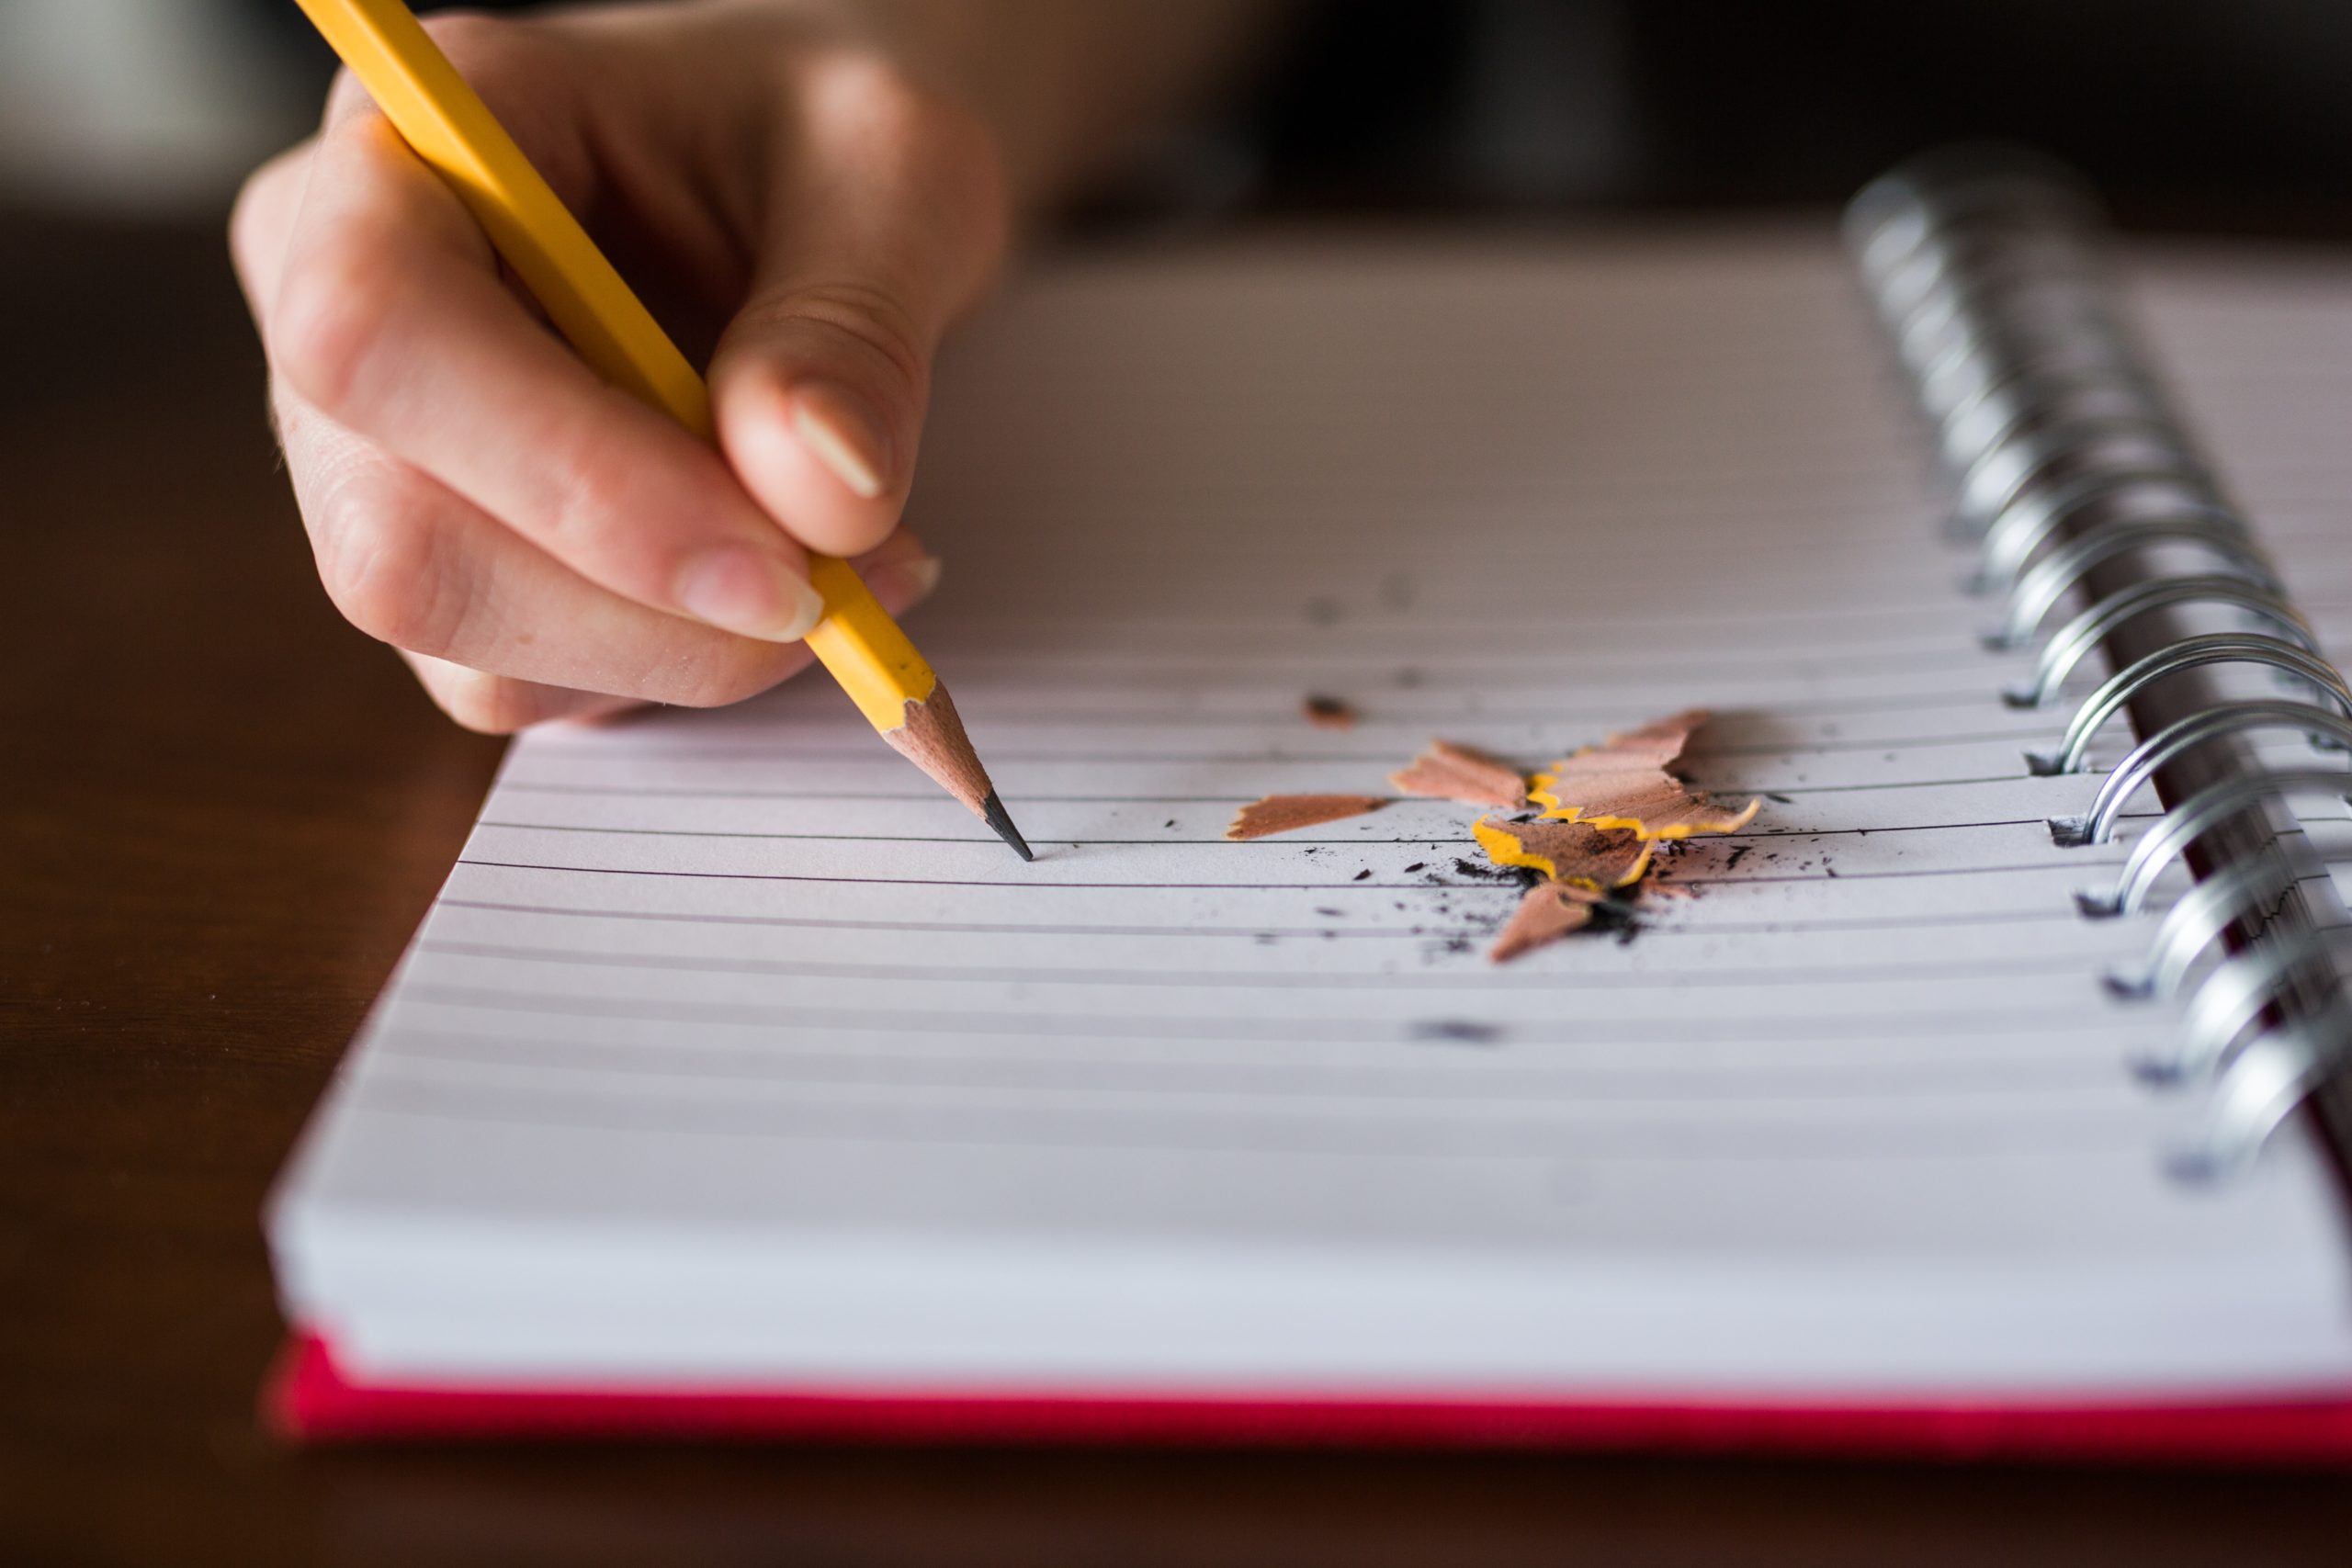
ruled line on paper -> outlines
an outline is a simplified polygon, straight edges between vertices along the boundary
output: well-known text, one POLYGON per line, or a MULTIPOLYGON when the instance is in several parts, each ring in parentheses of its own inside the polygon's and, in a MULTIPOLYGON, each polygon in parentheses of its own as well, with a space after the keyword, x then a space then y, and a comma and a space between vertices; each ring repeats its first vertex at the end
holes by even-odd
MULTIPOLYGON (((1745 756, 1781 757, 1826 756, 1845 752, 1931 750, 1952 746, 2006 744, 2049 739, 2064 718, 2063 711, 2054 718, 2049 711, 2034 715, 2039 723, 2021 723, 2009 729, 1967 732, 1940 738, 1869 737, 1734 745, 1707 742, 1686 759, 1695 766, 1719 759, 1745 756)), ((1127 752, 1025 754, 1013 748, 1001 748, 1004 761, 1093 761, 1118 763, 1284 761, 1397 767, 1408 760, 1391 753, 1321 751, 1306 755, 1274 752, 1257 754, 1158 754, 1145 759, 1127 752)), ((888 764, 896 761, 888 754, 864 750, 833 752, 793 747, 793 755, 799 761, 834 761, 888 764)), ((1955 785, 2010 782, 2027 777, 2022 766, 2003 773, 1915 783, 1955 785)), ((1392 717, 1359 717, 1355 728, 1443 726, 1442 719, 1401 720, 1392 717)), ((1525 722, 1483 714, 1454 716, 1454 723, 1525 722)), ((707 746, 684 753, 683 761, 718 754, 707 746)), ((1250 722, 1246 717, 1220 716, 1214 721, 1239 726, 1250 722)), ((767 756, 774 752, 746 750, 739 754, 767 756)), ((582 747, 577 754, 592 758, 595 753, 582 747)), ((508 787, 529 787, 518 780, 508 787)))
MULTIPOLYGON (((728 1022, 825 1028, 857 1033, 1060 1035, 1076 1039, 1337 1040, 1391 1039, 1408 1021, 1388 1018, 1272 1017, 1238 1013, 1148 1020, 1120 1014, 1004 1013, 703 1002, 677 998, 585 998, 571 992, 489 988, 416 981, 406 988, 411 998, 475 1009, 531 1013, 627 1016, 670 1023, 728 1022)), ((1761 1019, 1741 1028, 1742 1040, 1758 1046, 1854 1034, 1895 1040, 1918 1035, 1972 1035, 1994 1029, 2082 1025, 2132 1018, 2110 1004, 2064 1011, 2042 1006, 1985 1010, 1962 1019, 1949 1015, 1921 1017, 1914 1008, 1870 1014, 1828 1013, 1761 1019)), ((1664 1042, 1720 1037, 1726 1021, 1713 1017, 1685 1020, 1640 1017, 1611 1021, 1642 1037, 1664 1042)))
POLYGON ((571 1041, 557 1057, 539 1036, 411 1029, 396 1055, 402 1060, 476 1064, 548 1074, 675 1075, 697 1081, 870 1082, 877 1064, 888 1063, 892 1084, 1000 1092, 1058 1084, 1085 1092, 1148 1095, 1162 1089, 1230 1090, 1279 1097, 1337 1095, 1363 1100, 1425 1099, 1473 1103, 1521 1103, 1537 1096, 1654 1100, 1665 1095, 1733 1100, 1772 1099, 1899 1100, 1911 1096, 1961 1091, 1992 1097, 2045 1095, 2055 1083, 2112 1094, 2116 1089, 2108 1062, 2095 1057, 1909 1058, 1867 1063, 1853 1059, 1726 1074, 1718 1065, 1595 1064, 1475 1073, 1422 1067, 1166 1057, 1080 1061, 1066 1056, 987 1057, 802 1049, 780 1052, 755 1043, 662 1045, 571 1041))
MULTIPOLYGON (((1808 705, 1802 716, 1838 716, 1869 713, 1912 713, 1942 705, 1998 712, 1997 684, 1990 680, 1963 690, 1808 705)), ((989 712, 989 722, 1001 726, 1070 725, 1091 728, 1156 727, 1158 720, 1131 714, 1102 711, 1078 711, 1054 716, 989 712)), ((1452 723, 1544 724, 1566 732, 1571 747, 1584 728, 1603 729, 1611 721, 1604 715, 1587 721, 1532 713, 1455 711, 1452 723)), ((614 750, 616 739, 628 728, 624 725, 605 733, 582 728, 564 734, 537 751, 544 757, 614 750)), ((991 760, 1050 761, 1139 760, 1131 753, 1035 752, 1012 745, 990 746, 991 760)), ((671 754, 678 759, 758 753, 739 744, 685 744, 671 754)), ((1237 755, 1174 755, 1159 758, 1167 761, 1249 761, 1280 754, 1281 742, 1275 741, 1263 752, 1237 755)), ((874 754, 865 750, 835 751, 795 746, 795 756, 810 760, 865 760, 874 754)), ((1250 717, 1206 717, 1239 728, 1252 726, 1250 717)), ((1989 739, 2009 739, 2009 730, 1992 731, 1989 739)), ((1434 716, 1410 723, 1439 724, 1447 720, 1434 716)), ((1283 716, 1285 728, 1299 724, 1295 715, 1283 716)), ((2043 728, 2052 728, 2045 712, 2043 728)), ((1389 759, 1393 766, 1407 759, 1389 759)))
MULTIPOLYGON (((1371 891, 1388 893, 1433 891, 1428 884, 1371 881, 1263 882, 1242 884, 1206 882, 1045 882, 1013 879, 883 876, 778 873, 729 873, 516 862, 460 855, 456 864, 533 872, 561 873, 618 877, 678 878, 728 881, 839 884, 890 886, 1102 889, 1125 891, 1295 891, 1298 892, 1371 891)), ((1911 868, 1822 873, 1759 874, 1736 877, 1677 877, 1686 885, 1855 882, 1988 875, 2052 870, 2048 864, 2022 863, 1986 866, 1911 868)), ((2120 866, 2121 857, 2066 863, 2068 871, 2120 866)))
POLYGON ((2109 1119, 2086 1119, 2081 1105, 2041 1098, 2038 1113, 2012 1104, 1994 1117, 1946 1118, 1932 1123, 1873 1115, 1840 1122, 1814 1122, 1767 1128, 1712 1119, 1699 1129, 1669 1122, 1567 1124, 1536 1122, 1508 1128, 1483 1123, 1459 1131, 1467 1141, 1451 1141, 1420 1119, 1353 1130, 1356 1137, 1334 1137, 1328 1128, 1257 1132, 1252 1118, 1223 1117, 1193 1138, 1173 1138, 1163 1116, 1108 1126, 1100 1111, 1049 1119, 1033 1114, 978 1125, 944 1111, 927 1133, 878 1115, 849 1122, 836 1108, 813 1112, 787 1106, 702 1107, 698 1116, 680 1117, 673 1109, 608 1098, 586 1102, 551 1092, 442 1088, 384 1078, 369 1084, 369 1112, 508 1128, 538 1127, 695 1136, 721 1135, 777 1142, 837 1141, 1019 1149, 1053 1146, 1170 1152, 1319 1153, 1382 1161, 1561 1159, 1568 1147, 1578 1160, 1679 1161, 1733 1166, 1768 1162, 1883 1164, 2102 1154, 2117 1157, 2145 1147, 2144 1122, 2118 1108, 2109 1119), (1668 1134, 1703 1133, 1692 1143, 1668 1134))
POLYGON ((1231 1075, 1229 1081, 1328 1081, 1342 1090, 1355 1075, 1384 1081, 1400 1077, 1456 1085, 1483 1093, 1500 1084, 1573 1089, 1597 1078, 1651 1081, 1696 1097, 1736 1093, 1741 1084, 1855 1076, 1908 1082, 1944 1074, 1970 1074, 1988 1091, 2056 1077, 2127 1098, 2137 1090, 2112 1078, 2113 1052, 2129 1034, 2111 1021, 2043 1020, 2007 1031, 1997 1044, 1863 1030, 1781 1042, 1771 1055, 1729 1065, 1706 1054, 1703 1040, 1645 1041, 1628 1031, 1563 1038, 1521 1026, 1474 1045, 1447 1037, 1438 1018, 1307 1040, 1218 1040, 1182 1032, 1099 1040, 1082 1033, 1014 1030, 915 1031, 888 1037, 820 1023, 785 1028, 751 1017, 697 1020, 694 1033, 646 1032, 674 1021, 622 1014, 594 1022, 448 1002, 423 1002, 412 1010, 386 1057, 439 1055, 411 1050, 412 1043, 482 1044, 510 1066, 562 1074, 625 1056, 642 1071, 662 1058, 738 1063, 746 1075, 786 1081, 808 1066, 845 1077, 864 1065, 876 1088, 918 1077, 935 1083, 956 1081, 934 1075, 1048 1072, 1067 1066, 1078 1085, 1103 1072, 1151 1069, 1231 1075))
MULTIPOLYGON (((968 685, 1022 677, 1048 687, 1115 685, 1121 692, 1151 692, 1189 682, 1230 682, 1238 672, 1251 676, 1284 675, 1293 667, 1329 668, 1348 663, 1350 649, 1343 646, 1242 649, 1217 658, 1214 650, 1188 649, 1175 660, 1117 645, 1106 649, 1096 658, 1074 668, 1068 655, 1016 647, 983 648, 948 629, 956 645, 959 679, 968 685)), ((1747 671, 1787 667, 1792 673, 1836 673, 1842 663, 1865 659, 1879 671, 1951 671, 1952 627, 1939 626, 1897 644, 1876 644, 1766 653, 1744 663, 1747 671)), ((1525 660, 1498 653, 1485 655, 1458 646, 1422 653, 1418 673, 1478 691, 1543 690, 1544 678, 1531 674, 1525 660)), ((1579 673, 1613 675, 1634 671, 1646 677, 1704 678, 1720 672, 1722 654, 1679 659, 1612 653, 1577 660, 1579 673)))
POLYGON ((1589 1075, 1650 1076, 1693 1094, 1708 1093, 1710 1081, 1739 1082, 1850 1073, 1907 1078, 1920 1073, 1963 1070, 1998 1080, 2011 1066, 2061 1073, 2129 1094, 2139 1090, 2103 1075, 2130 1030, 2117 1018, 2036 1017, 1985 1043, 1953 1032, 1918 1036, 1866 1027, 1774 1042, 1779 1050, 1728 1063, 1708 1054, 1703 1037, 1652 1042, 1622 1021, 1608 1030, 1565 1035, 1523 1019, 1485 1041, 1466 1042, 1442 1032, 1442 1016, 1385 1019, 1349 1032, 1310 1038, 1210 1038, 1198 1031, 1125 1034, 1098 1042, 1078 1030, 926 1029, 877 1040, 876 1032, 816 1022, 780 1028, 771 1021, 743 1016, 708 1020, 709 1032, 662 1029, 672 1020, 618 1015, 597 1021, 582 1014, 538 1016, 513 1009, 428 998, 414 1005, 389 1055, 401 1055, 411 1039, 492 1042, 528 1052, 525 1065, 561 1069, 574 1049, 626 1051, 647 1056, 704 1051, 788 1075, 796 1063, 875 1064, 878 1085, 916 1068, 953 1071, 1011 1064, 1026 1072, 1065 1062, 1080 1072, 1140 1065, 1302 1077, 1326 1074, 1341 1086, 1357 1070, 1377 1077, 1421 1074, 1474 1089, 1521 1080, 1574 1084, 1589 1075))
MULTIPOLYGON (((1089 1063, 1065 1058, 940 1058, 936 1055, 893 1055, 890 1084, 978 1096, 1011 1096, 1056 1086, 1083 1096, 1131 1098, 1220 1093, 1280 1102, 1340 1098, 1355 1102, 1434 1101, 1452 1110, 1573 1100, 1580 1107, 1668 1100, 1683 1107, 1770 1102, 1864 1102, 1904 1115, 1920 1097, 1971 1096, 1987 1103, 2074 1092, 2114 1099, 2118 1089, 2098 1060, 1909 1060, 1869 1068, 1852 1062, 1773 1069, 1766 1075, 1712 1067, 1651 1067, 1647 1065, 1591 1065, 1478 1074, 1399 1066, 1349 1071, 1296 1063, 1207 1063, 1172 1058, 1089 1063)), ((781 1055, 750 1046, 617 1046, 575 1043, 567 1060, 551 1060, 537 1039, 418 1030, 402 1041, 401 1063, 446 1063, 579 1080, 582 1077, 674 1077, 695 1086, 755 1084, 781 1089, 852 1089, 875 1077, 874 1051, 781 1055)))
MULTIPOLYGON (((484 818, 476 826, 511 830, 632 837, 828 841, 891 844, 993 843, 994 839, 965 835, 828 833, 647 828, 517 821, 484 818)), ((1317 838, 1301 832, 1262 839, 1141 837, 1132 838, 1062 838, 1039 834, 1038 842, 1077 848, 1151 845, 1233 850, 1255 849, 1287 850, 1305 846, 1451 845, 1475 848, 1475 840, 1460 837, 1355 835, 1317 838)), ((1833 829, 1797 825, 1705 835, 1697 844, 1845 837, 1864 837, 2047 825, 2045 817, 1833 829)), ((2161 810, 2118 814, 2119 823, 2151 820, 2163 815, 2161 810)))
MULTIPOLYGON (((1427 933, 1408 928, 1354 928, 1330 923, 1283 927, 1261 924, 1212 927, 1194 925, 1126 926, 909 920, 874 920, 687 912, 518 903, 462 897, 446 894, 436 901, 436 908, 478 909, 500 913, 660 923, 768 926, 800 929, 1094 938, 1123 937, 1256 940, 1264 936, 1427 941, 1427 933)), ((2079 921, 2079 913, 2058 900, 2030 906, 1931 916, 1876 916, 1865 919, 1736 922, 1679 919, 1670 923, 1662 919, 1647 928, 1647 933, 1662 938, 1871 931, 1889 928, 1917 929, 2079 921)))
POLYGON ((1730 968, 1577 974, 1573 976, 1383 974, 1357 970, 1313 975, 1256 973, 1238 968, 1187 973, 1148 969, 1094 969, 835 963, 689 956, 429 939, 417 942, 415 951, 536 964, 796 977, 888 980, 944 985, 965 981, 1023 986, 1163 987, 1197 989, 1430 990, 1485 989, 1499 993, 1724 987, 1808 986, 1849 980, 1974 980, 2082 971, 2082 954, 2040 953, 1996 961, 1730 968))
MULTIPOLYGON (((849 790, 781 790, 705 787, 653 787, 545 783, 526 780, 506 780, 502 786, 512 793, 613 798, 796 801, 845 801, 932 804, 938 797, 931 792, 849 790)), ((1779 781, 1741 782, 1736 792, 1784 795, 1836 795, 1915 789, 1941 789, 2014 782, 2015 775, 2001 775, 1818 785, 1779 781)), ((1157 795, 1050 794, 1023 790, 1018 797, 1023 805, 1115 805, 1240 807, 1253 797, 1235 791, 1218 795, 1157 795)))

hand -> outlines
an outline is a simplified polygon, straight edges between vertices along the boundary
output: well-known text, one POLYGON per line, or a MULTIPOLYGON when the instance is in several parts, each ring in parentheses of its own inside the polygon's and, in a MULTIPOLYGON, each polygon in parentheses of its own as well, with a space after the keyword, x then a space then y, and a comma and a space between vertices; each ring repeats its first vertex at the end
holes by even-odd
POLYGON ((463 206, 410 151, 347 75, 334 89, 322 130, 251 177, 232 219, 232 252, 268 358, 277 425, 326 592, 355 626, 401 650, 434 699, 462 724, 490 731, 610 711, 638 701, 715 705, 756 693, 804 666, 818 604, 805 580, 808 549, 851 557, 894 613, 927 592, 938 567, 899 525, 938 338, 995 272, 1009 228, 1006 183, 987 127, 850 34, 780 6, 686 3, 559 13, 521 21, 446 17, 427 26, 690 355, 708 357, 719 450, 600 380, 543 326, 463 206))

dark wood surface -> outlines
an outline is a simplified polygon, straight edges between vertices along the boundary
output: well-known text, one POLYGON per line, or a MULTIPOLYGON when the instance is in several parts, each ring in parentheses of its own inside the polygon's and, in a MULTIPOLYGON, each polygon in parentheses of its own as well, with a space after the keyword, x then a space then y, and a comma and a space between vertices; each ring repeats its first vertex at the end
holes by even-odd
POLYGON ((0 1562, 1134 1563, 1552 1563, 2341 1562, 2352 1560, 2352 1480, 2324 1475, 1749 1463, 1621 1457, 633 1447, 288 1450, 256 1426, 253 1397, 280 1333, 258 1224, 263 1195, 321 1088, 459 845, 500 750, 438 719, 390 654, 344 627, 322 599, 262 423, 259 368, 213 234, 16 220, 0 222, 0 627, 8 674, 0 685, 0 1562))

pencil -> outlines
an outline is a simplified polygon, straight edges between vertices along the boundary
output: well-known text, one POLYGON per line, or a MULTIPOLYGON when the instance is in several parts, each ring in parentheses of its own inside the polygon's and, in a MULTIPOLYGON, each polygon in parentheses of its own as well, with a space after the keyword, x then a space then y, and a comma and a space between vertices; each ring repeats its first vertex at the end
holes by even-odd
MULTIPOLYGON (((670 415, 707 440, 716 440, 707 384, 401 0, 297 0, 303 10, 415 152, 451 186, 568 342, 605 378, 670 415)), ((944 682, 851 567, 839 558, 811 555, 811 583, 824 600, 825 615, 805 641, 883 739, 978 817, 1025 861, 1034 858, 973 749, 944 682)))

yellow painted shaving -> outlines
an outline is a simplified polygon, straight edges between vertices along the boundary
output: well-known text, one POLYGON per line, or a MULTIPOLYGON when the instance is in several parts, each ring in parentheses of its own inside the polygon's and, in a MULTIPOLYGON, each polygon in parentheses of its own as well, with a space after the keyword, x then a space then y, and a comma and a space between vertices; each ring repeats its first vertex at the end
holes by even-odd
MULTIPOLYGON (((1598 879, 1585 875, 1563 874, 1551 858, 1527 850, 1522 840, 1507 829, 1482 819, 1473 824, 1474 837, 1491 860, 1501 865, 1536 869, 1556 882, 1606 891, 1598 879)), ((1649 867, 1654 851, 1646 845, 1629 871, 1610 886, 1623 887, 1639 880, 1649 867)))
MULTIPOLYGON (((1577 821, 1599 829, 1627 829, 1645 840, 1685 839, 1700 833, 1714 834, 1735 832, 1754 819, 1760 807, 1760 798, 1753 798, 1738 812, 1697 821, 1662 822, 1653 828, 1644 818, 1606 812, 1588 816, 1580 806, 1564 803, 1555 791, 1558 775, 1538 773, 1532 777, 1528 801, 1544 807, 1541 818, 1550 820, 1577 821)), ((1690 796, 1691 807, 1706 809, 1705 801, 1690 796)))

